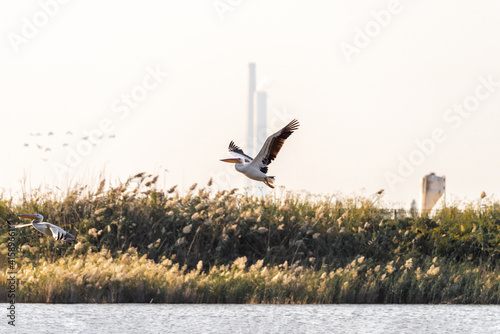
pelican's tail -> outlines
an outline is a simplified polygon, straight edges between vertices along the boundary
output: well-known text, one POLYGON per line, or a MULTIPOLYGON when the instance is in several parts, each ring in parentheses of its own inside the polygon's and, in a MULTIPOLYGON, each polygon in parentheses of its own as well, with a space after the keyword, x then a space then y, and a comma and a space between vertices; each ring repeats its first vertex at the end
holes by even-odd
POLYGON ((76 240, 76 238, 71 234, 67 232, 65 232, 59 231, 54 237, 55 240, 61 240, 64 242, 70 243, 76 240))
POLYGON ((275 188, 274 184, 275 180, 275 176, 266 176, 266 177, 264 181, 265 184, 271 188, 275 188))
POLYGON ((65 239, 64 237, 63 241, 66 242, 70 243, 76 241, 76 238, 71 234, 66 232, 65 239))

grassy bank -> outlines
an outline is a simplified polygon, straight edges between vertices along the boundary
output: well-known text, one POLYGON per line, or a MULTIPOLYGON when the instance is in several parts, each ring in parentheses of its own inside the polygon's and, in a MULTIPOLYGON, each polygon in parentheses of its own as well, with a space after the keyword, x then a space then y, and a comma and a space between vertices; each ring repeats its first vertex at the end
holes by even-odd
MULTIPOLYGON (((359 257, 346 266, 331 270, 324 268, 318 270, 297 265, 265 265, 262 260, 250 265, 245 257, 236 259, 231 265, 212 266, 209 271, 204 271, 202 262, 193 270, 167 259, 158 262, 139 256, 135 248, 114 257, 108 251, 77 256, 70 255, 51 263, 43 259, 36 261, 23 261, 17 276, 19 282, 16 302, 58 303, 127 303, 131 302, 180 303, 441 303, 469 303, 498 304, 500 300, 500 270, 464 264, 451 264, 437 258, 424 260, 419 267, 414 265, 413 258, 404 261, 400 259, 376 266, 367 259, 359 257)), ((2 282, 8 277, 2 272, 2 282)))
MULTIPOLYGON (((285 194, 279 198, 272 197, 262 200, 239 195, 234 191, 214 192, 209 184, 202 188, 193 186, 190 192, 182 196, 173 188, 166 192, 155 190, 156 177, 139 174, 120 185, 108 188, 104 181, 93 191, 83 187, 74 188, 61 196, 47 190, 25 194, 20 201, 4 197, 0 199, 0 218, 16 220, 14 213, 41 213, 48 221, 60 226, 77 237, 78 243, 69 246, 40 235, 33 228, 19 230, 16 236, 18 268, 17 302, 142 302, 329 303, 499 303, 500 270, 496 264, 500 254, 500 205, 492 202, 480 209, 471 205, 462 209, 452 206, 438 212, 433 218, 388 214, 388 210, 374 206, 367 197, 324 197, 305 194, 285 194)), ((7 225, 1 226, 0 264, 2 268, 0 283, 0 301, 7 301, 7 225)))

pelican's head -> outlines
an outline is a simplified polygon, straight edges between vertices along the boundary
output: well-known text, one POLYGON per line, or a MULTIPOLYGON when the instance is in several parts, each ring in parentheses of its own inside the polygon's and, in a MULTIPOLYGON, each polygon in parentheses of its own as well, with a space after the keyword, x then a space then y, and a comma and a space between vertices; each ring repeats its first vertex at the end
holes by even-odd
POLYGON ((19 214, 18 217, 26 219, 31 219, 35 221, 39 222, 43 221, 43 216, 39 214, 19 214))
POLYGON ((240 163, 244 163, 243 159, 237 158, 229 158, 227 159, 221 159, 220 161, 226 162, 229 163, 233 163, 237 164, 240 163))

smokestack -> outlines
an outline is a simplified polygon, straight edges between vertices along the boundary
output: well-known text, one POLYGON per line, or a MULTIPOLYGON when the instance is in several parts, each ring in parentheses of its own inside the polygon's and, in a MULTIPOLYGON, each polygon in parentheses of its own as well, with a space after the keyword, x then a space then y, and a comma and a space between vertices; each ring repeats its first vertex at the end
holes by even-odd
POLYGON ((249 63, 249 80, 248 103, 248 118, 247 122, 248 126, 247 133, 247 144, 248 154, 253 157, 254 153, 254 96, 256 88, 256 70, 255 63, 249 63))
MULTIPOLYGON (((256 91, 255 94, 255 101, 254 101, 256 121, 255 138, 255 145, 256 151, 260 149, 263 145, 267 137, 267 96, 266 92, 260 91, 256 91)), ((259 152, 255 152, 256 155, 259 152)))
MULTIPOLYGON (((255 155, 258 154, 258 150, 263 146, 267 138, 267 96, 266 92, 260 91, 256 91, 254 98, 255 115, 256 117, 255 122, 256 126, 255 133, 255 155)), ((259 195, 265 197, 267 194, 267 186, 263 186, 259 192, 259 195)))
MULTIPOLYGON (((254 96, 256 88, 256 68, 255 63, 249 63, 249 79, 248 102, 247 135, 247 151, 249 156, 254 156, 254 96)), ((252 182, 249 178, 246 183, 249 190, 251 194, 252 182)))

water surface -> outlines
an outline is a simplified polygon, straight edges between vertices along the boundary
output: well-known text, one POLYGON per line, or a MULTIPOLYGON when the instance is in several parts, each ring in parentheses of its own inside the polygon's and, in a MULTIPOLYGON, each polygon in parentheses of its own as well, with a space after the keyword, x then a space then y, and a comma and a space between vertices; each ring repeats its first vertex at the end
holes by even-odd
POLYGON ((1 304, 4 312, 0 326, 0 333, 115 333, 119 334, 132 333, 271 333, 456 333, 500 333, 500 306, 452 305, 245 305, 139 304, 16 304, 16 327, 7 325, 7 304, 1 304))

